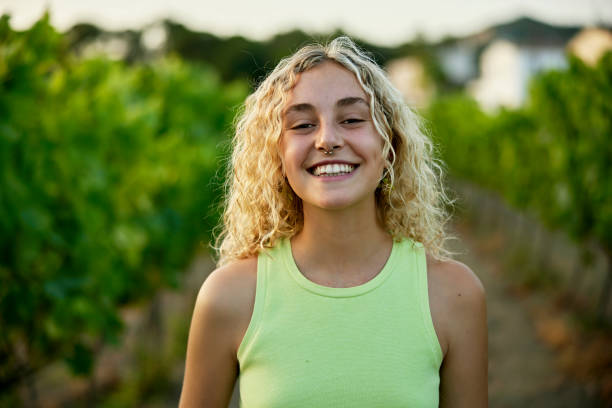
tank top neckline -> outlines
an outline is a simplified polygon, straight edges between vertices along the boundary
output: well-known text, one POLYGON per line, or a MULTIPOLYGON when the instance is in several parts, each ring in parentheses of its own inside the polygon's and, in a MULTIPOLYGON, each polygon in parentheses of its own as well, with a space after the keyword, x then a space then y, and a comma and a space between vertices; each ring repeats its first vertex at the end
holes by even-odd
POLYGON ((329 297, 353 297, 363 295, 379 287, 394 271, 398 256, 399 248, 403 241, 398 242, 394 240, 390 254, 386 262, 380 272, 370 280, 360 285, 349 287, 332 287, 319 284, 312 281, 305 277, 299 270, 293 257, 290 240, 287 238, 282 240, 279 250, 283 261, 289 273, 299 286, 308 291, 318 295, 329 297))

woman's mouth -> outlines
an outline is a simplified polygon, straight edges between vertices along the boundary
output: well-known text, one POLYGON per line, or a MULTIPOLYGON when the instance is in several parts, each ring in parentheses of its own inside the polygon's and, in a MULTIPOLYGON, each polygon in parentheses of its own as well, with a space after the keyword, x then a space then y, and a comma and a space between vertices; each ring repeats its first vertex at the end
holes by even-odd
POLYGON ((332 164, 327 164, 319 165, 311 167, 308 171, 315 176, 320 177, 326 177, 339 176, 349 174, 353 172, 359 165, 348 164, 342 163, 334 163, 332 164))

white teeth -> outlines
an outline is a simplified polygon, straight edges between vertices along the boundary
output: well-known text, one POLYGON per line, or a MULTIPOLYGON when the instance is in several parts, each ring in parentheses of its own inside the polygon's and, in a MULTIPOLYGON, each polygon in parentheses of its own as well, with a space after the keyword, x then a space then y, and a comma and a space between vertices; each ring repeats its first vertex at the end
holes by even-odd
POLYGON ((350 173, 354 170, 355 166, 347 164, 325 164, 327 165, 316 166, 312 173, 316 176, 326 175, 327 176, 333 176, 350 173))

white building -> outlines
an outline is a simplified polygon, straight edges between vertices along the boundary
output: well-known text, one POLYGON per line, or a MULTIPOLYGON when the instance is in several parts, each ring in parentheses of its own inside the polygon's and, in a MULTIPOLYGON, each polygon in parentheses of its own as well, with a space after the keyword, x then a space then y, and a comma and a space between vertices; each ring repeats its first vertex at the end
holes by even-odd
POLYGON ((532 77, 541 71, 555 69, 562 69, 568 66, 564 47, 552 45, 519 45, 506 40, 495 40, 485 48, 480 57, 480 76, 468 84, 468 91, 479 103, 484 110, 491 111, 502 106, 512 108, 516 108, 523 104, 527 96, 529 84, 532 77))
POLYGON ((607 52, 612 51, 612 33, 608 30, 597 28, 585 28, 577 35, 572 39, 568 45, 568 50, 589 65, 595 65, 599 59, 607 52))
POLYGON ((568 42, 580 31, 580 27, 567 27, 555 26, 525 17, 507 23, 494 26, 473 35, 448 41, 438 49, 438 55, 442 68, 450 82, 458 86, 466 86, 467 90, 480 104, 486 110, 491 111, 503 106, 513 108, 523 105, 528 95, 529 84, 533 76, 544 70, 561 69, 567 67, 566 49, 568 42))
POLYGON ((407 57, 399 59, 393 60, 388 63, 386 68, 389 78, 394 85, 402 94, 406 103, 411 107, 420 108, 426 107, 429 103, 435 91, 434 85, 427 75, 423 64, 419 58, 415 57, 407 57))

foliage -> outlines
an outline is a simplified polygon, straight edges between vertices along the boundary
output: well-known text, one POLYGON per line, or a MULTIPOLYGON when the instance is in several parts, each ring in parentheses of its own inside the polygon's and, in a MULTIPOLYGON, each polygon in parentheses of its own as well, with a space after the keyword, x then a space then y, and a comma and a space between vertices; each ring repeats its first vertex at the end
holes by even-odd
POLYGON ((213 205, 219 192, 211 182, 220 166, 219 150, 234 113, 232 108, 246 96, 247 86, 243 83, 222 84, 213 70, 169 58, 147 65, 131 66, 101 58, 78 61, 67 52, 64 37, 52 28, 46 16, 24 33, 11 30, 7 16, 0 19, 0 281, 0 390, 57 358, 65 359, 76 373, 88 373, 93 366, 92 350, 103 342, 115 342, 122 326, 117 307, 149 297, 162 286, 174 285, 197 245, 208 241, 211 228, 216 224, 218 215, 213 205))
POLYGON ((541 117, 541 134, 547 140, 553 140, 548 157, 552 183, 548 188, 547 195, 555 205, 554 212, 542 211, 542 215, 550 222, 565 225, 572 235, 581 239, 595 237, 612 255, 612 169, 612 145, 609 140, 612 135, 612 53, 608 53, 594 69, 575 59, 567 72, 551 72, 538 78, 532 85, 532 100, 530 110, 541 117))
MULTIPOLYGON (((293 53, 302 46, 313 43, 325 43, 336 37, 347 34, 340 30, 317 34, 307 33, 298 29, 278 34, 264 41, 256 41, 240 36, 224 38, 205 32, 195 32, 181 24, 166 19, 163 23, 167 34, 167 40, 162 52, 177 55, 188 61, 203 62, 216 69, 224 81, 247 78, 253 87, 267 75, 281 59, 293 53)), ((418 57, 425 65, 429 75, 441 88, 450 86, 435 56, 435 50, 421 38, 393 47, 379 46, 355 37, 356 44, 369 51, 377 62, 382 65, 393 59, 409 56, 418 57)), ((79 50, 88 44, 109 34, 95 26, 88 24, 77 24, 68 31, 69 44, 71 49, 79 50)), ((133 63, 147 57, 147 50, 143 48, 141 41, 142 32, 130 30, 111 33, 127 41, 129 45, 125 59, 133 63)))
POLYGON ((571 59, 568 70, 546 72, 535 78, 531 85, 529 102, 525 108, 514 110, 502 110, 493 115, 484 114, 474 101, 463 95, 445 96, 434 102, 427 114, 452 176, 468 179, 495 190, 516 206, 537 214, 552 227, 565 230, 579 241, 595 240, 611 257, 612 251, 612 145, 609 140, 612 134, 612 53, 608 53, 596 67, 589 67, 579 60, 571 59))

